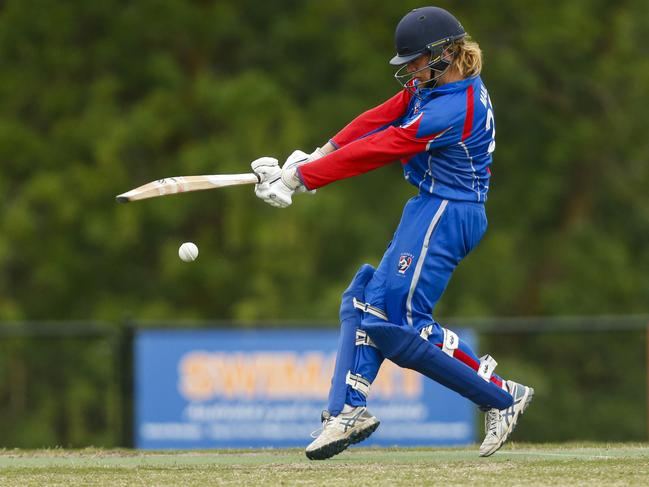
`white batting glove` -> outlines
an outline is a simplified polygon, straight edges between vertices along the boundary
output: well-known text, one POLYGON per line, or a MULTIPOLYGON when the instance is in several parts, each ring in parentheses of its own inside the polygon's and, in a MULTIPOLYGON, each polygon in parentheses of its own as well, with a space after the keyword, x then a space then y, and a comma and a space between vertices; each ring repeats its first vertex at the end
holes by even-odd
POLYGON ((297 174, 297 167, 303 163, 308 162, 309 156, 302 151, 296 149, 287 159, 278 177, 274 178, 268 182, 268 188, 263 188, 262 194, 257 196, 263 197, 264 201, 273 206, 283 208, 290 206, 292 203, 292 196, 297 192, 304 192, 306 189, 297 174))
POLYGON ((287 159, 282 169, 280 171, 277 159, 266 157, 259 158, 251 163, 254 172, 259 175, 261 182, 255 186, 255 195, 265 202, 273 206, 283 208, 290 206, 292 203, 292 196, 296 193, 306 192, 315 193, 315 190, 309 192, 300 179, 297 173, 297 167, 302 164, 316 160, 325 154, 318 148, 310 155, 300 150, 295 150, 287 159))
POLYGON ((274 201, 274 196, 270 196, 275 193, 271 190, 271 184, 272 184, 281 179, 281 170, 277 158, 267 157, 262 157, 255 160, 250 164, 253 171, 260 178, 260 183, 255 185, 255 195, 264 201, 275 206, 274 201))
POLYGON ((257 196, 272 206, 280 208, 286 208, 292 204, 292 195, 294 194, 294 190, 286 185, 283 181, 280 175, 277 179, 271 182, 261 185, 258 191, 256 191, 257 196))
POLYGON ((317 147, 309 156, 309 162, 315 161, 316 160, 326 155, 326 153, 319 147, 317 147))
POLYGON ((287 159, 282 169, 282 177, 288 186, 295 186, 295 194, 307 192, 311 194, 315 194, 317 190, 307 190, 297 174, 297 167, 303 164, 314 161, 326 155, 319 146, 311 154, 307 154, 300 150, 295 150, 287 159))
POLYGON ((268 157, 261 157, 252 162, 251 166, 253 170, 260 178, 260 183, 255 185, 255 195, 270 205, 283 208, 288 206, 292 203, 291 198, 293 193, 293 189, 286 186, 281 179, 282 171, 276 158, 268 157))
POLYGON ((298 193, 307 191, 297 173, 298 166, 310 161, 310 156, 301 150, 295 150, 287 159, 283 165, 281 177, 286 186, 294 190, 293 191, 298 193))
POLYGON ((261 157, 251 162, 251 167, 254 173, 258 175, 260 179, 260 185, 276 178, 281 173, 281 169, 277 159, 272 157, 261 157))

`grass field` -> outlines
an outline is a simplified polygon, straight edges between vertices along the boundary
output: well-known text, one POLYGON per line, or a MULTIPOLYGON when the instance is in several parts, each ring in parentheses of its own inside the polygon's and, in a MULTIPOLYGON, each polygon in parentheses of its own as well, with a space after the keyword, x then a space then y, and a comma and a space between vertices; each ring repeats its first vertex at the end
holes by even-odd
POLYGON ((391 449, 353 448, 327 461, 313 462, 306 459, 300 449, 273 450, 172 452, 144 452, 129 450, 0 450, 0 486, 73 486, 144 485, 148 486, 265 485, 354 486, 477 485, 555 485, 622 486, 649 485, 649 444, 510 444, 490 458, 478 458, 476 448, 446 449, 391 449))

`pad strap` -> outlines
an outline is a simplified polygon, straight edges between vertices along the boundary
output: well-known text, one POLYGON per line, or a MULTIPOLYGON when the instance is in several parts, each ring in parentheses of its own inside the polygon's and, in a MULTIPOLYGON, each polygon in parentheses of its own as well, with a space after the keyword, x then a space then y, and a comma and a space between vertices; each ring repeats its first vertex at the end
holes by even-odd
POLYGON ((356 329, 355 341, 355 345, 358 346, 364 346, 362 345, 371 346, 377 348, 375 344, 365 331, 360 329, 356 329))
POLYGON ((476 371, 459 360, 452 358, 428 340, 423 340, 419 332, 412 327, 380 322, 365 322, 361 326, 373 340, 384 357, 401 367, 409 368, 419 372, 462 395, 480 406, 502 410, 510 407, 513 403, 513 397, 509 392, 493 382, 484 380, 476 371))
POLYGON ((433 325, 430 325, 425 327, 420 331, 420 335, 424 340, 428 340, 429 336, 432 334, 433 330, 433 325))
POLYGON ((369 395, 370 389, 370 382, 366 379, 361 376, 362 375, 353 374, 349 370, 346 377, 346 383, 354 389, 358 391, 366 397, 369 395))
POLYGON ((358 300, 354 296, 353 300, 353 304, 355 308, 384 320, 387 321, 387 314, 382 310, 369 304, 370 303, 364 303, 358 300))
POLYGON ((443 328, 444 336, 442 351, 451 357, 455 356, 454 355, 454 351, 459 347, 459 338, 457 334, 447 328, 443 328))
MULTIPOLYGON (((459 338, 457 334, 450 330, 445 328, 442 328, 444 335, 442 346, 442 351, 451 357, 455 356, 454 355, 454 351, 459 347, 459 338)), ((424 340, 428 340, 428 339, 433 333, 434 329, 434 325, 430 325, 425 327, 420 331, 420 335, 424 340)))
POLYGON ((478 371, 478 375, 484 379, 485 381, 489 382, 498 363, 491 356, 487 354, 480 358, 480 363, 478 371))

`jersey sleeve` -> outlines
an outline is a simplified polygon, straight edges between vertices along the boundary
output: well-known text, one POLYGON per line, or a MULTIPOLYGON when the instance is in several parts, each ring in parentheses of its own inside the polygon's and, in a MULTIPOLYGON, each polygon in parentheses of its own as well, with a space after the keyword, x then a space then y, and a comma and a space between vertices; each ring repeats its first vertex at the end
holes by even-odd
POLYGON ((361 137, 368 135, 374 131, 382 129, 392 124, 405 114, 412 96, 409 90, 404 89, 383 103, 361 114, 353 120, 333 137, 330 142, 338 149, 361 137))
POLYGON ((455 135, 455 131, 451 125, 445 125, 438 116, 426 121, 423 111, 406 123, 397 127, 393 126, 349 143, 337 150, 313 162, 302 165, 298 169, 301 180, 309 190, 319 188, 337 180, 348 178, 367 172, 399 160, 405 163, 413 156, 421 152, 446 145, 455 135))

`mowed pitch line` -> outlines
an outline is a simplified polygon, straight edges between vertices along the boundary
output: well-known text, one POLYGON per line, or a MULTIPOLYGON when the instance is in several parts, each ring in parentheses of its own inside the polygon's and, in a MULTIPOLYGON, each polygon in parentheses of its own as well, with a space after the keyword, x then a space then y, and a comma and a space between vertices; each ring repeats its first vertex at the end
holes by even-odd
POLYGON ((46 450, 30 451, 10 450, 0 451, 0 485, 136 485, 333 485, 352 481, 356 485, 426 485, 447 483, 453 485, 474 485, 476 481, 486 485, 646 485, 649 478, 649 444, 532 445, 528 444, 512 444, 489 458, 477 457, 477 448, 445 449, 401 449, 353 448, 327 461, 313 462, 306 459, 301 449, 270 450, 171 452, 142 452, 130 450, 46 450))

